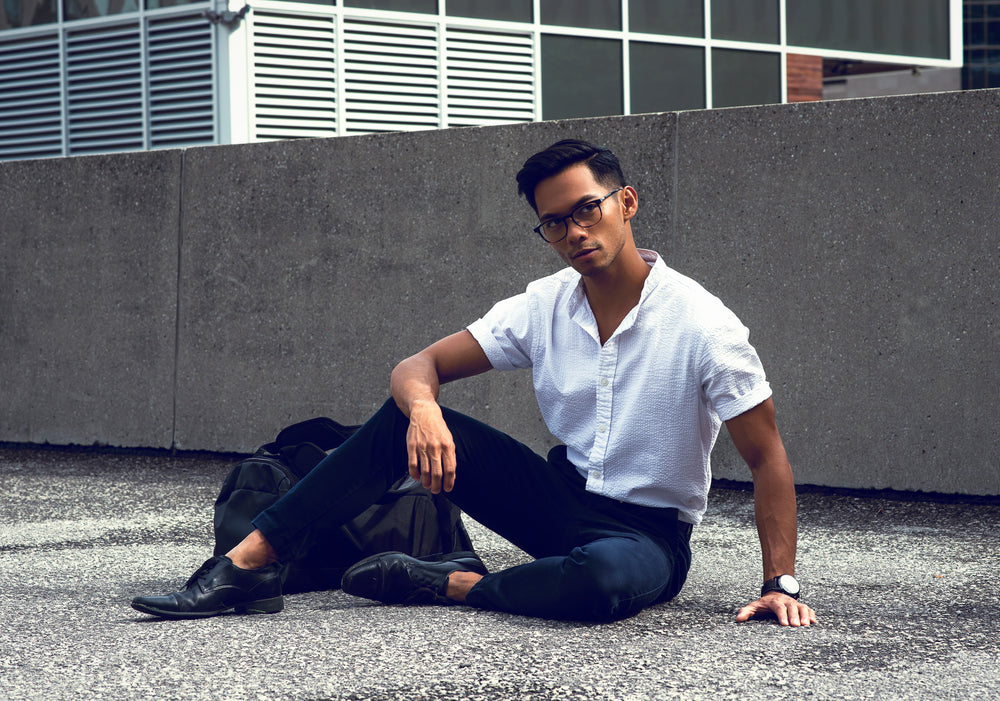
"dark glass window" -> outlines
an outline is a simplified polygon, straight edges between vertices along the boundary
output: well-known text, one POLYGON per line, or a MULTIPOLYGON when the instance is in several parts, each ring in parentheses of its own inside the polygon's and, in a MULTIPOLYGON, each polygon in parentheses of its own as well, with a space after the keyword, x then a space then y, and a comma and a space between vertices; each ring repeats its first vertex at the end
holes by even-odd
POLYGON ((437 14, 438 10, 437 4, 437 0, 344 0, 344 6, 348 7, 406 12, 415 12, 429 14, 437 14))
POLYGON ((614 30, 621 30, 621 5, 620 0, 541 0, 540 5, 541 23, 551 25, 614 30))
POLYGON ((994 20, 987 23, 986 44, 993 46, 1000 45, 1000 20, 994 20))
POLYGON ((64 19, 71 20, 107 16, 131 12, 137 12, 139 8, 139 0, 64 0, 64 19))
MULTIPOLYGON (((146 5, 147 9, 157 9, 190 4, 204 1, 202 0, 146 0, 146 5)), ((327 0, 326 4, 331 4, 332 0, 327 0)))
POLYGON ((967 65, 962 68, 962 73, 963 89, 968 90, 973 90, 985 87, 986 79, 986 74, 985 67, 979 66, 969 66, 967 65))
POLYGON ((541 41, 542 97, 543 120, 623 114, 622 60, 622 44, 616 40, 547 35, 543 35, 541 41))
POLYGON ((58 9, 57 0, 0 0, 0 30, 7 29, 33 26, 55 22, 59 19, 57 15, 58 9))
POLYGON ((780 39, 778 0, 712 0, 712 38, 717 39, 766 43, 778 43, 780 39))
POLYGON ((446 11, 448 15, 453 16, 506 21, 532 22, 532 0, 447 0, 446 11))
POLYGON ((699 47, 679 46, 639 42, 630 42, 630 112, 634 114, 704 108, 706 103, 705 96, 704 50, 699 47))
POLYGON ((704 37, 704 0, 631 0, 629 4, 629 31, 646 33, 696 37, 704 37))
POLYGON ((788 44, 793 46, 948 59, 950 55, 949 36, 949 0, 786 0, 788 44))
POLYGON ((966 23, 964 29, 964 41, 967 46, 980 45, 985 44, 985 23, 980 21, 966 23))
POLYGON ((712 49, 712 83, 713 107, 725 107, 781 103, 780 77, 780 56, 777 54, 720 49, 712 49))

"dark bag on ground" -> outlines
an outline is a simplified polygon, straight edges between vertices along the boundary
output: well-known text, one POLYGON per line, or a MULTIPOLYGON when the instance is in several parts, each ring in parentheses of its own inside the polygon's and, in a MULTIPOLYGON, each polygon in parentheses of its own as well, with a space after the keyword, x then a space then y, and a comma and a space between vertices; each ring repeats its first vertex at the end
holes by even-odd
MULTIPOLYGON (((394 484, 378 502, 344 525, 314 532, 303 556, 286 565, 283 593, 339 588, 344 571, 359 560, 381 552, 398 551, 429 559, 461 551, 474 553, 473 544, 462 522, 460 510, 442 495, 435 495, 407 476, 394 484)), ((326 417, 319 417, 289 426, 281 431, 274 442, 264 445, 233 468, 226 478, 214 508, 215 555, 225 554, 253 530, 252 519, 275 502, 359 427, 342 425, 326 417)))

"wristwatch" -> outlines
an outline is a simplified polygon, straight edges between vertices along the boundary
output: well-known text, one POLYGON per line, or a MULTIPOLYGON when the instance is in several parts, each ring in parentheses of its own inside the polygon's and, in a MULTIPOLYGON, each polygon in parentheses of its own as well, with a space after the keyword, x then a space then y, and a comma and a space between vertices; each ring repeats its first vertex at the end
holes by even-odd
POLYGON ((779 591, 795 599, 799 599, 800 590, 800 586, 797 580, 793 576, 784 574, 769 580, 764 583, 761 589, 761 594, 762 598, 766 593, 773 591, 779 591))

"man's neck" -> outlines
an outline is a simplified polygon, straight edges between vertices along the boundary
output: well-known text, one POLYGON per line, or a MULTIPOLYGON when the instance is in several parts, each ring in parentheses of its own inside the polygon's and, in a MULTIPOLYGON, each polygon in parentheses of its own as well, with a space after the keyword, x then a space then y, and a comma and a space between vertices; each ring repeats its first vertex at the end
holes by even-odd
POLYGON ((602 343, 606 341, 629 312, 638 304, 650 267, 633 246, 622 252, 612 269, 605 270, 596 275, 584 277, 583 282, 587 300, 598 323, 602 343))

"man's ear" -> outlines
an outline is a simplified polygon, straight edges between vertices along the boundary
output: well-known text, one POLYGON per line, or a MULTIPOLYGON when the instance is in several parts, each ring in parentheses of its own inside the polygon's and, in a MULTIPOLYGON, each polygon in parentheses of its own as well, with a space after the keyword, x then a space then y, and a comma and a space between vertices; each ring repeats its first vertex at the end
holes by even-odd
POLYGON ((632 186, 627 186, 622 190, 621 202, 624 221, 628 221, 636 215, 638 208, 638 196, 636 191, 632 186))

